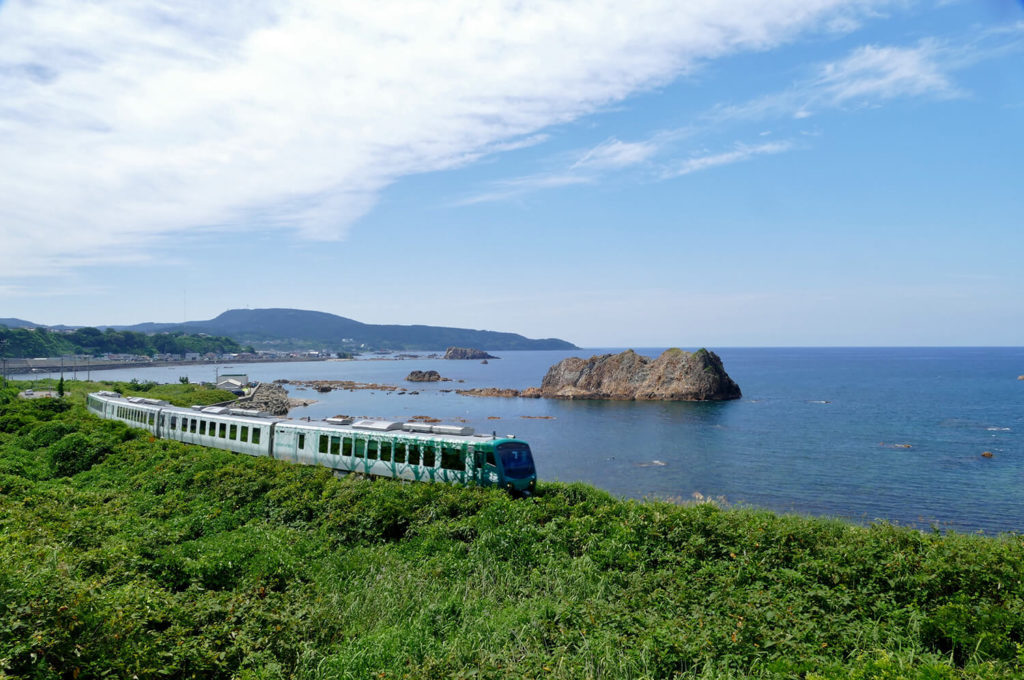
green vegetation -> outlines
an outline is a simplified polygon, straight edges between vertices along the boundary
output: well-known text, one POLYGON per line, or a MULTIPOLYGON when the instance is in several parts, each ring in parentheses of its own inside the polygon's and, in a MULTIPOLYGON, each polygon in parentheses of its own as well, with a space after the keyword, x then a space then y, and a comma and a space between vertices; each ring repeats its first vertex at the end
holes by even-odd
MULTIPOLYGON (((865 527, 751 510, 622 501, 582 484, 543 484, 538 497, 515 501, 499 491, 335 477, 328 471, 167 442, 84 413, 81 383, 68 382, 68 399, 17 401, 9 389, 0 399, 0 676, 51 678, 75 677, 412 678, 462 677, 613 678, 1019 678, 1024 670, 1024 539, 920 532, 884 525, 865 527)), ((167 393, 196 385, 150 387, 167 393)))
POLYGON ((124 353, 151 356, 158 353, 184 354, 188 352, 207 353, 234 353, 248 351, 235 341, 226 337, 191 335, 180 333, 163 333, 152 335, 128 331, 100 330, 93 328, 82 328, 68 333, 53 331, 44 328, 28 329, 21 328, 11 329, 0 325, 0 346, 3 356, 10 358, 50 357, 77 354, 94 356, 109 353, 124 353))

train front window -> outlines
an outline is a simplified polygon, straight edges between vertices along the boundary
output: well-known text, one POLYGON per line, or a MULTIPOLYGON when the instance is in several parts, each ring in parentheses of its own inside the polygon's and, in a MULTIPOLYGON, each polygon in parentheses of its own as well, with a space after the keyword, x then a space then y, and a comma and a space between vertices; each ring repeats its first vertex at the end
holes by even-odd
POLYGON ((531 452, 527 444, 517 443, 505 443, 497 447, 505 477, 513 479, 522 479, 534 474, 535 468, 531 452))

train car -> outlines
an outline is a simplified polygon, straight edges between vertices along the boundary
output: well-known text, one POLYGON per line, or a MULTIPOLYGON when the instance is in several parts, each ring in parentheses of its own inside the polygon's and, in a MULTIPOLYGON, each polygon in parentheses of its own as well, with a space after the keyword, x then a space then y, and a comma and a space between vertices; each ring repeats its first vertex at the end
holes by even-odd
POLYGON ((324 466, 343 473, 356 473, 397 479, 500 487, 517 494, 530 495, 536 487, 536 470, 529 445, 518 438, 475 434, 470 427, 372 420, 328 419, 324 421, 293 420, 270 417, 250 410, 219 407, 178 408, 162 401, 133 397, 126 398, 112 391, 89 394, 87 401, 89 411, 101 417, 118 420, 146 430, 158 437, 258 456, 269 456, 294 463, 324 466))
POLYGON ((260 416, 258 412, 220 407, 210 407, 190 409, 168 406, 161 411, 159 422, 163 438, 257 456, 271 456, 274 426, 278 419, 260 416))
POLYGON ((113 392, 99 392, 88 395, 87 400, 87 410, 103 418, 121 421, 131 426, 146 430, 157 437, 161 437, 159 415, 161 410, 169 405, 166 401, 137 397, 122 398, 120 394, 113 392))
POLYGON ((373 420, 346 422, 282 421, 275 424, 273 454, 275 458, 304 464, 321 465, 342 471, 407 480, 497 486, 519 493, 532 493, 536 484, 536 473, 529 445, 522 440, 474 434, 471 428, 373 420))

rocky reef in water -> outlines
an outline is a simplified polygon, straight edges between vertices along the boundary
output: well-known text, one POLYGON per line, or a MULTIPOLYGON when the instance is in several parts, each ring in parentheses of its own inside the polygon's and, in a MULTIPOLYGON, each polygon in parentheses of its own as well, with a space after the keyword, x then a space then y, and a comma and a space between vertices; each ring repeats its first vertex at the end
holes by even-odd
POLYGON ((452 347, 448 347, 446 352, 443 358, 447 360, 480 360, 495 359, 500 358, 491 355, 484 351, 470 348, 452 347))
POLYGON ((736 399, 742 396, 740 388, 725 371, 721 359, 713 352, 703 349, 692 353, 675 348, 664 351, 656 360, 628 350, 618 354, 599 355, 586 359, 574 357, 563 360, 549 369, 541 384, 539 395, 548 398, 575 399, 710 401, 736 399))
POLYGON ((426 371, 414 370, 405 378, 406 381, 415 382, 434 382, 443 381, 447 382, 451 379, 442 377, 437 371, 430 370, 426 371))

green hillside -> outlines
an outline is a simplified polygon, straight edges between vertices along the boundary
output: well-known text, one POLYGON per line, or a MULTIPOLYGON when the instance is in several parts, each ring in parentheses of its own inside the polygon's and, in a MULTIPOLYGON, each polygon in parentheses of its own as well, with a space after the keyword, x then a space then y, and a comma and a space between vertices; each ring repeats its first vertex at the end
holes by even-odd
POLYGON ((82 328, 69 332, 58 332, 42 327, 32 329, 0 327, 0 356, 10 358, 51 357, 77 354, 94 356, 109 353, 126 353, 151 356, 158 353, 182 354, 188 352, 215 353, 240 352, 244 350, 236 341, 226 337, 190 335, 179 332, 171 332, 152 335, 137 332, 108 329, 101 331, 95 328, 82 328))
POLYGON ((72 382, 73 402, 12 400, 13 390, 0 393, 0 669, 0 677, 51 678, 764 678, 1007 679, 1024 677, 1024 539, 916 532, 883 524, 866 527, 752 510, 618 500, 583 484, 541 484, 538 497, 516 501, 499 491, 335 477, 327 470, 166 442, 86 414, 81 404, 86 385, 72 382))

